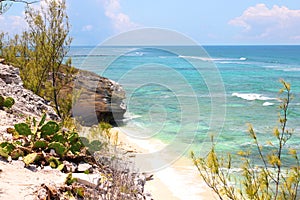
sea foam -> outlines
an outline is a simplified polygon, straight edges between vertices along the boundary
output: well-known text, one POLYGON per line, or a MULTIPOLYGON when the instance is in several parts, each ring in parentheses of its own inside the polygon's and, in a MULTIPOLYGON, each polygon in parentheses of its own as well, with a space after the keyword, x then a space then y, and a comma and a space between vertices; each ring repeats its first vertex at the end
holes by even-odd
POLYGON ((264 100, 262 101, 271 100, 276 100, 276 98, 272 98, 265 96, 261 94, 253 93, 232 93, 232 96, 235 96, 249 101, 258 100, 264 100))
POLYGON ((265 102, 264 101, 263 106, 271 106, 275 104, 270 102, 269 102, 265 102))

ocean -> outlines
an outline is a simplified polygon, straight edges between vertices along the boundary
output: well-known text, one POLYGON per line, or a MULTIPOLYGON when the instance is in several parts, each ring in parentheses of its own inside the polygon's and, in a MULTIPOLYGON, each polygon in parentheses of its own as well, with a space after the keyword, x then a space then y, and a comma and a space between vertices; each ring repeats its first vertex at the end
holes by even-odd
MULTIPOLYGON (((189 156, 189 151, 193 150, 198 155, 205 155, 211 145, 210 139, 212 134, 218 151, 222 154, 230 153, 234 154, 238 151, 253 147, 253 142, 247 133, 247 123, 251 123, 256 131, 260 143, 267 149, 271 148, 266 141, 276 142, 273 136, 273 128, 279 126, 278 122, 279 90, 282 86, 278 80, 283 79, 291 84, 291 90, 294 97, 290 106, 288 117, 288 127, 294 130, 294 135, 287 145, 290 148, 300 149, 300 46, 206 46, 202 48, 190 46, 183 46, 161 47, 157 46, 143 47, 108 47, 100 47, 79 46, 71 48, 68 56, 72 58, 72 62, 75 67, 91 71, 120 83, 126 92, 127 111, 120 127, 128 136, 143 141, 155 138, 167 144, 169 148, 157 150, 161 153, 173 152, 176 158, 181 155, 189 156)), ((171 162, 175 159, 171 158, 167 162, 171 162)))

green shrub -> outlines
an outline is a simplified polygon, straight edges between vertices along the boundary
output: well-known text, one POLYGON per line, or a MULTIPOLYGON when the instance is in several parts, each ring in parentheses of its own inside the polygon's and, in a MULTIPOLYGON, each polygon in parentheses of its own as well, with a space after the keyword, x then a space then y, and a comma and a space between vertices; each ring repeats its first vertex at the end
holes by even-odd
MULTIPOLYGON (((66 1, 63 0, 58 3, 56 0, 45 1, 46 6, 38 8, 27 6, 25 12, 25 19, 28 29, 21 34, 10 36, 0 33, 0 57, 4 57, 5 61, 20 69, 20 75, 26 89, 28 89, 47 100, 51 101, 51 104, 55 109, 59 117, 63 119, 69 115, 71 110, 72 102, 71 82, 76 71, 71 65, 71 59, 64 61, 71 45, 72 39, 69 35, 70 29, 69 19, 66 10, 66 1)), ((1 2, 0 4, 0 12, 1 10, 1 2)))
POLYGON ((206 156, 197 158, 193 152, 191 154, 193 161, 205 183, 215 192, 220 199, 231 199, 235 200, 244 199, 267 200, 271 199, 278 200, 276 199, 295 200, 300 198, 298 194, 300 179, 300 161, 298 157, 296 149, 289 148, 287 143, 291 138, 294 131, 287 128, 287 116, 290 103, 292 99, 290 83, 281 80, 283 87, 279 94, 286 93, 286 98, 280 98, 279 126, 274 128, 273 136, 277 143, 265 142, 274 150, 265 150, 258 140, 257 135, 252 126, 248 124, 248 132, 254 143, 257 153, 253 154, 251 150, 247 151, 243 150, 238 153, 240 164, 241 173, 235 174, 231 173, 234 167, 231 153, 226 157, 217 155, 214 142, 212 138, 212 147, 210 151, 206 156), (252 155, 260 157, 261 164, 254 163, 251 159, 252 155), (294 161, 293 164, 286 164, 284 158, 289 156, 294 161), (283 152, 288 152, 286 156, 283 152))
POLYGON ((15 100, 11 97, 8 97, 4 98, 4 97, 0 95, 0 108, 1 108, 5 107, 9 109, 15 104, 15 100))
MULTIPOLYGON (((35 119, 36 118, 28 119, 26 123, 20 123, 14 125, 14 129, 12 128, 7 129, 7 133, 13 134, 13 142, 0 142, 0 156, 7 158, 11 156, 12 159, 17 159, 21 156, 24 162, 27 166, 32 163, 43 165, 47 164, 54 168, 58 168, 60 170, 64 168, 62 164, 62 160, 80 160, 79 158, 83 156, 89 157, 90 156, 87 152, 88 148, 84 146, 82 139, 79 135, 75 130, 71 131, 72 130, 62 129, 61 127, 57 122, 51 121, 45 122, 46 114, 44 114, 42 118, 38 124, 35 119), (53 155, 53 149, 56 152, 53 155)), ((89 144, 87 141, 87 147, 89 144)))

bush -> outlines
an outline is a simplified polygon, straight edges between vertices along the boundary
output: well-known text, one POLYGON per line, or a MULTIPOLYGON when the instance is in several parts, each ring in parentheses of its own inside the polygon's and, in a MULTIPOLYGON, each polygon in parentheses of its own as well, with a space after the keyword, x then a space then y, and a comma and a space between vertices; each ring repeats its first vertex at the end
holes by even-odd
POLYGON ((33 91, 36 94, 51 102, 59 117, 63 118, 67 117, 70 113, 72 103, 71 82, 73 81, 76 70, 71 65, 71 59, 65 60, 66 56, 68 53, 72 40, 69 36, 70 26, 67 13, 66 12, 66 4, 65 0, 58 2, 55 0, 46 0, 44 5, 39 8, 36 8, 28 6, 25 11, 25 20, 28 26, 28 30, 19 35, 10 36, 0 33, 0 57, 4 57, 5 61, 20 69, 20 75, 26 89, 33 91))
POLYGON ((12 97, 8 97, 4 100, 3 105, 3 106, 8 108, 9 109, 14 105, 15 101, 12 97))
POLYGON ((236 175, 231 173, 233 169, 232 160, 232 155, 228 154, 227 159, 223 156, 218 156, 215 149, 215 145, 212 137, 212 147, 209 153, 204 157, 197 158, 193 152, 191 154, 193 161, 205 183, 218 195, 219 199, 232 199, 236 200, 243 199, 254 199, 258 200, 273 199, 279 199, 294 200, 299 199, 298 190, 299 190, 300 174, 300 164, 296 149, 288 148, 287 142, 291 139, 294 131, 287 129, 287 116, 290 102, 292 99, 290 84, 282 80, 280 81, 284 87, 280 90, 280 94, 286 93, 286 97, 280 99, 279 127, 274 127, 273 136, 277 141, 277 145, 267 141, 268 145, 272 147, 272 151, 266 151, 258 141, 257 135, 250 123, 248 126, 248 130, 249 134, 252 139, 257 150, 256 154, 259 158, 262 164, 253 163, 250 157, 254 155, 251 150, 247 151, 242 150, 238 153, 239 159, 243 161, 239 167, 242 171, 236 175), (284 157, 288 156, 294 161, 293 164, 284 166, 284 157), (288 155, 284 155, 284 152, 288 152, 288 155))
POLYGON ((4 98, 4 97, 0 95, 0 109, 4 109, 2 108, 5 107, 9 109, 15 104, 15 100, 11 97, 4 98))
POLYGON ((13 135, 13 141, 0 142, 0 156, 7 158, 17 159, 22 156, 26 166, 32 163, 39 165, 49 165, 53 168, 63 169, 64 165, 62 163, 63 160, 76 161, 83 161, 82 158, 93 160, 88 152, 88 147, 85 147, 82 141, 84 138, 79 137, 79 134, 74 130, 70 130, 63 128, 57 123, 53 121, 45 122, 46 116, 45 113, 39 123, 33 118, 29 118, 26 123, 15 124, 13 128, 8 128, 7 132, 13 135))

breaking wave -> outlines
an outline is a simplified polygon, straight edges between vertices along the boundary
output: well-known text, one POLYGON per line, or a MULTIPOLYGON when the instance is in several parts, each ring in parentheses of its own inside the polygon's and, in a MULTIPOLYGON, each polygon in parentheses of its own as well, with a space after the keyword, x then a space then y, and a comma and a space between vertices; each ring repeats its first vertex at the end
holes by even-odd
MULTIPOLYGON (((261 94, 253 93, 232 93, 232 96, 238 97, 249 101, 257 100, 261 100, 265 101, 270 100, 276 100, 276 98, 273 98, 265 96, 261 94)), ((266 101, 265 103, 267 103, 266 101)))

